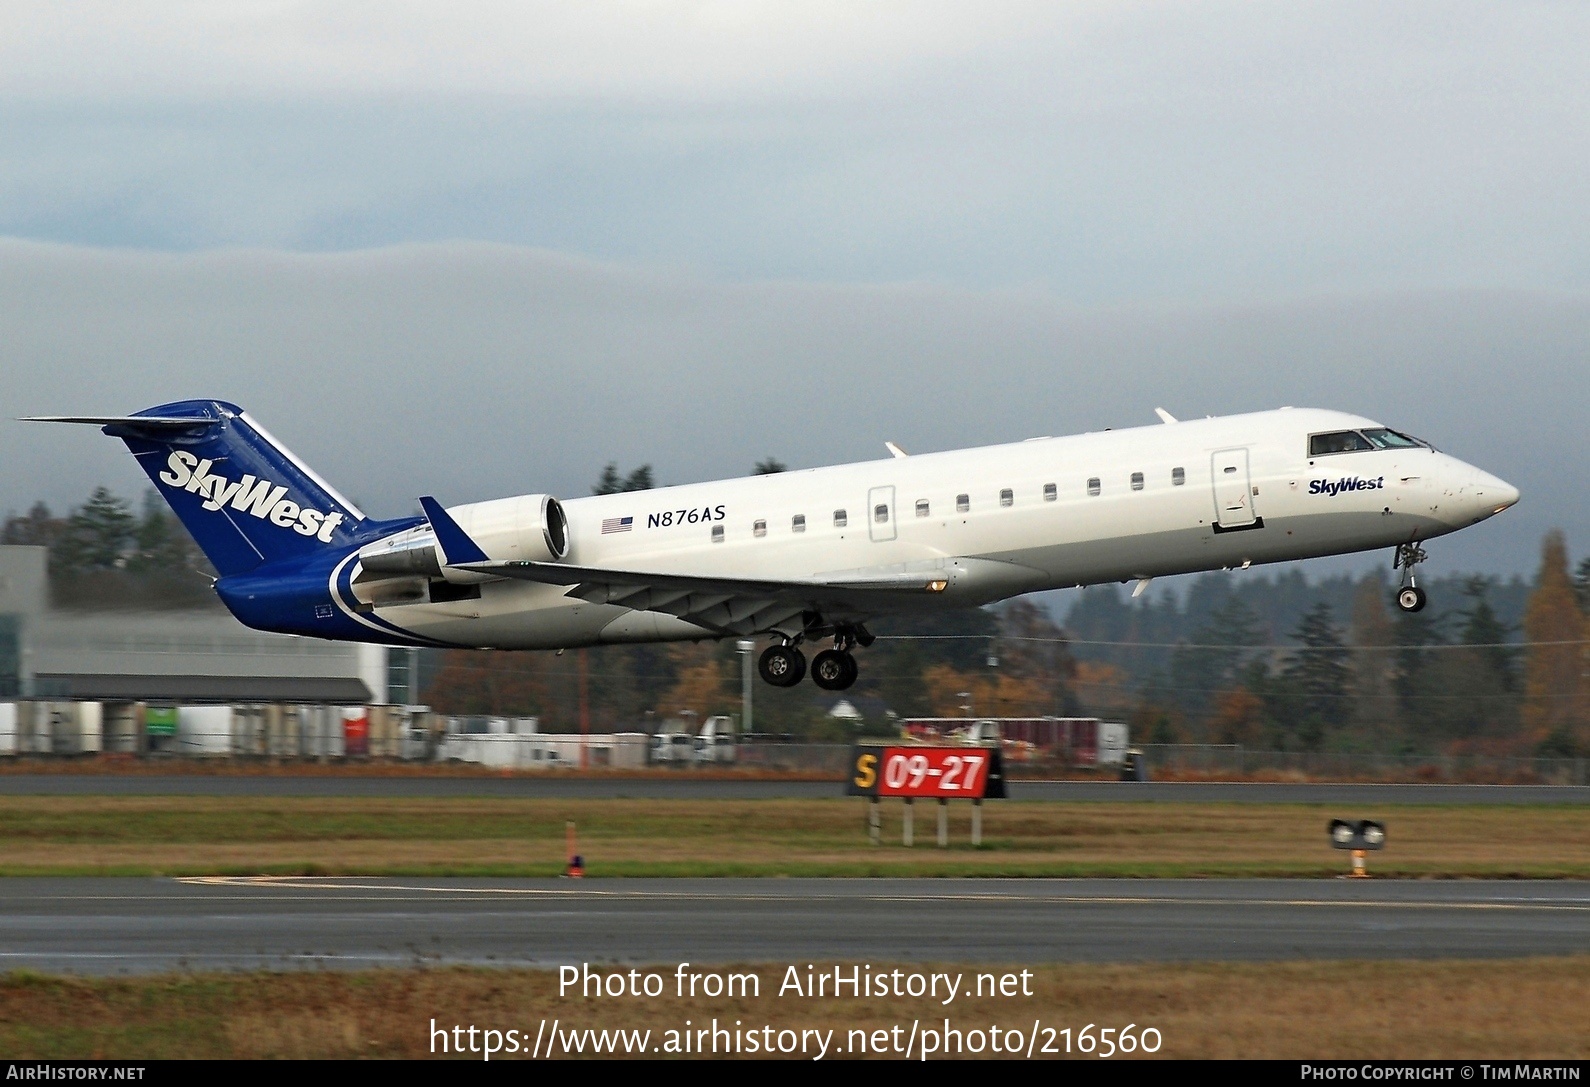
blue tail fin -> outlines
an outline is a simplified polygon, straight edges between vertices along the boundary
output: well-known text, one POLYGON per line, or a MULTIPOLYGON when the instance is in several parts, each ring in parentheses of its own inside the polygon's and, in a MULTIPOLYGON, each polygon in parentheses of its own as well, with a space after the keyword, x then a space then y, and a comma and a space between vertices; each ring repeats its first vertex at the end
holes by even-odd
POLYGON ((221 576, 248 572, 271 561, 304 556, 326 547, 352 544, 366 516, 235 405, 213 400, 194 400, 163 405, 128 417, 85 421, 105 422, 104 432, 123 440, 221 576))

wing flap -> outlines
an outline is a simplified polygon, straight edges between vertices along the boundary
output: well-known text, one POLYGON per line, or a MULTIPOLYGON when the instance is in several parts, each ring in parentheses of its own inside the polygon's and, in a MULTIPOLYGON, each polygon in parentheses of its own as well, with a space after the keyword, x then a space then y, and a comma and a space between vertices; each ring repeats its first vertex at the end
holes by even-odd
POLYGON ((814 594, 829 590, 923 593, 943 592, 949 582, 943 571, 911 572, 890 572, 867 575, 846 574, 830 578, 818 577, 779 581, 623 570, 531 561, 495 562, 450 563, 462 570, 553 585, 626 587, 635 590, 676 590, 686 593, 716 592, 731 596, 758 594, 767 597, 814 594))
POLYGON ((949 583, 944 571, 853 574, 781 581, 620 570, 531 561, 453 563, 457 569, 569 588, 569 595, 597 604, 613 604, 639 611, 666 613, 722 635, 746 635, 778 628, 808 611, 865 615, 900 594, 942 593, 949 583))

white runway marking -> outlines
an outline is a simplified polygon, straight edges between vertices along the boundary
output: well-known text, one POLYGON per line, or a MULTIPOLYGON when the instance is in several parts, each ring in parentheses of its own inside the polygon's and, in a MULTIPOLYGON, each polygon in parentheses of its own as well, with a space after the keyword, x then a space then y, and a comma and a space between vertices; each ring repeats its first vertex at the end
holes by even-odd
MULTIPOLYGON (((1357 907, 1397 909, 1590 911, 1590 899, 1499 899, 1460 901, 1304 898, 1244 898, 1106 895, 1042 895, 1002 892, 921 894, 856 894, 818 893, 798 895, 602 889, 586 886, 578 888, 478 887, 348 883, 339 877, 248 876, 178 877, 177 882, 192 885, 326 891, 371 891, 391 899, 402 893, 458 897, 512 896, 551 899, 663 900, 713 902, 778 902, 857 901, 889 903, 914 902, 926 903, 947 902, 1131 905, 1169 905, 1307 907, 1357 907)), ((322 900, 338 900, 334 895, 322 900)))

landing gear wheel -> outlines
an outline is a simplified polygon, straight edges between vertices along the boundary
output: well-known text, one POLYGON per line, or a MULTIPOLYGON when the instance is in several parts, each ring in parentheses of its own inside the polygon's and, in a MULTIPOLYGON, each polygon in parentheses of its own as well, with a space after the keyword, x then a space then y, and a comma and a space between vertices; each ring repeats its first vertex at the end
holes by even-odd
POLYGON ((853 657, 848 653, 833 649, 819 652, 814 658, 812 664, 812 677, 815 684, 825 690, 836 691, 848 689, 856 680, 859 670, 853 657))
POLYGON ((1427 599, 1425 592, 1416 586, 1409 585, 1400 589, 1396 598, 1396 603, 1399 609, 1407 613, 1416 613, 1423 610, 1426 605, 1427 599))
POLYGON ((806 660, 803 654, 793 646, 775 645, 766 649, 759 659, 758 670, 763 680, 775 687, 793 687, 802 680, 806 672, 806 660))

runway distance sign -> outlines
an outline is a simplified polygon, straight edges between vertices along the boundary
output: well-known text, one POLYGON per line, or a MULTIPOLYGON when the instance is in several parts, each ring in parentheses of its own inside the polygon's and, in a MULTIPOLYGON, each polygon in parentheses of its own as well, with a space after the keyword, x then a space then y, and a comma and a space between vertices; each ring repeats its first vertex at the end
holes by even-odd
POLYGON ((847 794, 860 796, 953 799, 1004 798, 1005 786, 1000 749, 968 746, 880 746, 858 745, 853 748, 847 794))

